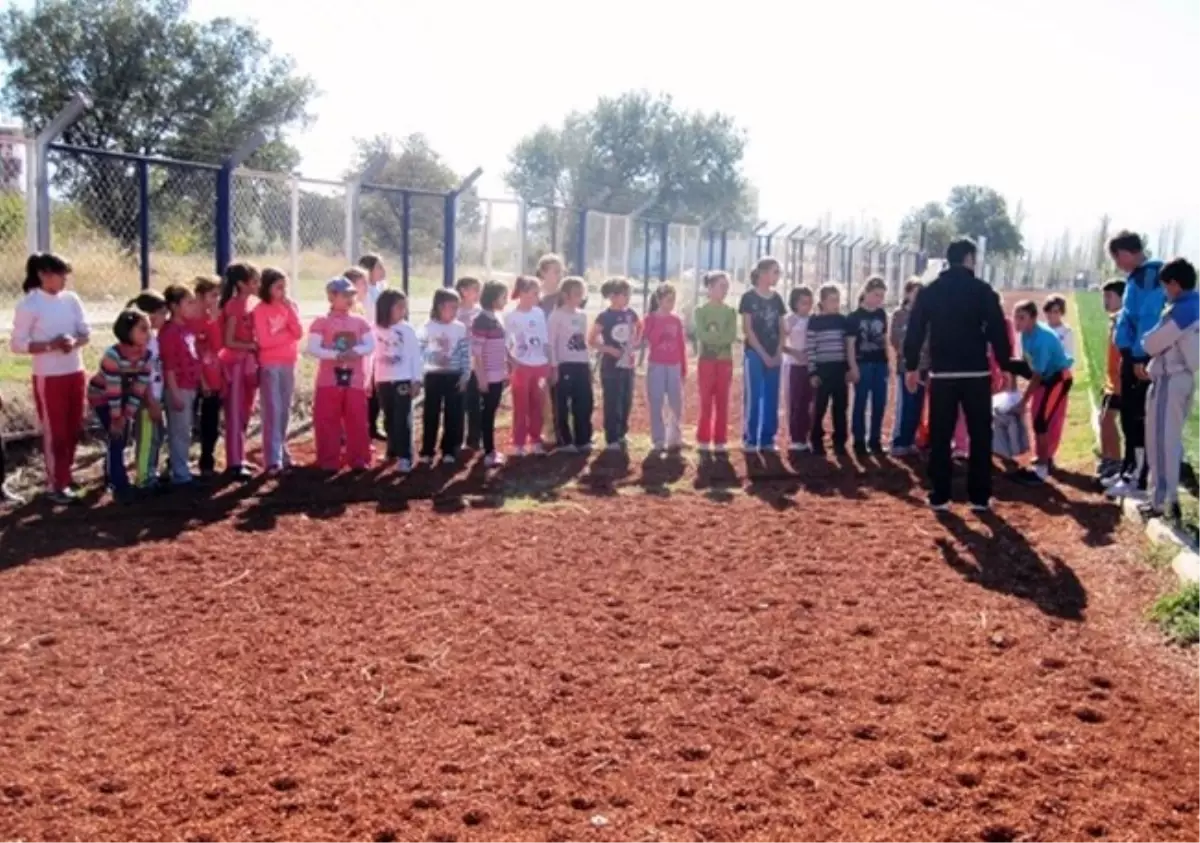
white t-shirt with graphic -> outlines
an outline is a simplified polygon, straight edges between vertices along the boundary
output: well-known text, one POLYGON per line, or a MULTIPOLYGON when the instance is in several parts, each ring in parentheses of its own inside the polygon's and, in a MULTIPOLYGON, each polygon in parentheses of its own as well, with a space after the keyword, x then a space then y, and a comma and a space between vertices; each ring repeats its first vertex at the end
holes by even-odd
POLYGON ((549 364, 548 351, 548 328, 545 312, 539 307, 535 307, 527 311, 515 310, 509 312, 504 319, 509 353, 519 364, 529 366, 540 366, 549 364))
POLYGON ((411 381, 421 381, 423 373, 422 352, 416 331, 409 323, 402 321, 387 328, 376 326, 375 331, 376 344, 373 362, 374 368, 374 379, 376 383, 385 383, 411 381))

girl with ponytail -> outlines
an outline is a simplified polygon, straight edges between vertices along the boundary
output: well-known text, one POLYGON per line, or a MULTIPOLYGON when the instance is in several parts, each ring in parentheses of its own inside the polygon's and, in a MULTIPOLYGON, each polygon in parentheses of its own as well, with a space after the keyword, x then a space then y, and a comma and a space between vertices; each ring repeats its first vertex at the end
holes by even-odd
POLYGON ((42 434, 42 443, 50 496, 56 503, 68 504, 78 502, 80 492, 73 479, 72 469, 82 423, 85 394, 85 374, 80 348, 88 343, 90 332, 81 301, 75 293, 65 289, 72 268, 67 260, 55 254, 38 252, 28 258, 23 289, 25 296, 16 307, 10 346, 14 353, 32 355, 33 391, 42 434))

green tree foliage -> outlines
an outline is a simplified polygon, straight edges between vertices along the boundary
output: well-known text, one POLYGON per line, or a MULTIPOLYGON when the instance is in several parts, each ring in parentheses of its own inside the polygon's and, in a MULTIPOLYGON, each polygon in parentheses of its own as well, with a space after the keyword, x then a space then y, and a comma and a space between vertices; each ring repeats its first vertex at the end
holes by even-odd
MULTIPOLYGON (((284 141, 284 131, 308 122, 308 106, 316 92, 314 81, 296 72, 292 59, 278 55, 254 28, 223 17, 201 23, 187 17, 188 0, 44 0, 26 8, 12 3, 0 17, 0 52, 8 68, 0 100, 34 132, 43 127, 76 91, 87 94, 94 104, 80 120, 66 129, 61 140, 66 144, 216 163, 255 130, 262 130, 270 141, 249 160, 252 166, 284 170, 298 163, 298 153, 284 141)), ((81 203, 89 219, 128 247, 136 241, 137 179, 132 169, 88 156, 59 155, 54 170, 55 186, 66 199, 81 203)), ((152 207, 210 231, 215 188, 212 176, 170 167, 154 177, 152 207)))
MULTIPOLYGON (((444 192, 457 188, 463 177, 446 164, 421 133, 398 140, 386 134, 356 141, 356 160, 350 175, 361 173, 374 162, 380 162, 381 167, 373 182, 380 184, 392 184, 430 191, 444 192)), ((360 214, 364 249, 398 253, 402 252, 403 196, 399 191, 367 189, 361 195, 360 214)), ((444 203, 441 197, 415 197, 411 198, 409 248, 414 261, 428 261, 440 258, 444 244, 444 203)), ((473 186, 459 198, 457 229, 468 233, 476 231, 480 225, 479 197, 473 186)))
POLYGON ((964 236, 975 238, 986 237, 988 255, 1000 257, 1020 256, 1024 251, 1023 238, 1018 226, 1010 216, 1005 198, 992 188, 973 185, 960 185, 953 188, 944 204, 932 201, 910 211, 902 221, 898 234, 901 243, 917 245, 921 222, 926 223, 926 252, 934 257, 943 255, 947 246, 955 237, 964 236))
MULTIPOLYGON (((754 215, 753 196, 742 169, 746 138, 730 117, 720 113, 685 112, 676 107, 671 98, 641 91, 601 98, 589 112, 568 114, 560 127, 543 126, 521 140, 511 152, 505 180, 512 190, 530 202, 628 213, 642 207, 647 218, 701 221, 715 216, 717 225, 732 228, 746 224, 754 215)), ((568 228, 566 250, 572 254, 575 230, 568 228)))

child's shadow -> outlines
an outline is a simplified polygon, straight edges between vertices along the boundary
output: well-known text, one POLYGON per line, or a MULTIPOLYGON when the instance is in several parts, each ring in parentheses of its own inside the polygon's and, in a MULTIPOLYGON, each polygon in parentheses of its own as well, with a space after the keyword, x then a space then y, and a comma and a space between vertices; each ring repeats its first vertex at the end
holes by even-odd
POLYGON ((639 484, 646 494, 664 497, 669 497, 671 493, 671 486, 682 478, 687 464, 681 452, 676 450, 665 453, 653 451, 645 457, 641 465, 641 473, 639 484))
POLYGON ((617 488, 629 474, 631 463, 626 449, 612 450, 606 449, 600 451, 586 471, 579 476, 578 485, 583 492, 599 496, 608 496, 617 494, 617 488))
POLYGON ((732 501, 736 493, 741 487, 741 480, 726 453, 713 453, 701 452, 695 480, 693 484, 694 489, 710 500, 721 503, 728 503, 732 501))

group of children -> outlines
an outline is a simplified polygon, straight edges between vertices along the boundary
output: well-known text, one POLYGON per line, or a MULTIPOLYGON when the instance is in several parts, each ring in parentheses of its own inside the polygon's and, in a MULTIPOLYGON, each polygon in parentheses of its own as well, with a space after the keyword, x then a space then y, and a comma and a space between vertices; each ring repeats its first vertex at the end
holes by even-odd
MULTIPOLYGON (((630 308, 631 283, 610 278, 600 290, 608 306, 589 323, 584 279, 564 276, 564 262, 554 254, 542 257, 533 276, 519 276, 511 290, 499 282, 465 278, 435 293, 427 324, 414 329, 404 293, 387 287, 384 263, 372 254, 325 285, 330 311, 304 328, 285 273, 235 262, 223 276, 141 293, 114 320, 115 343, 105 350, 95 375, 86 380, 79 348, 91 339, 79 299, 65 287, 71 266, 55 254, 35 254, 28 260, 25 297, 17 311, 12 348, 34 356, 34 381, 52 497, 65 504, 79 497, 71 472, 84 395, 107 433, 106 476, 114 496, 127 500, 143 489, 193 483, 189 449, 198 428, 201 476, 215 472, 215 446, 223 428, 227 472, 248 479, 256 469, 246 461, 246 429, 259 395, 264 471, 275 475, 292 465, 286 439, 301 351, 318 361, 312 412, 317 465, 323 469, 365 468, 373 461, 371 438, 386 440, 386 456, 402 473, 436 458, 453 465, 463 449, 482 450, 488 467, 505 462, 495 437, 496 417, 505 389, 511 390, 513 455, 593 448, 593 354, 598 358, 604 441, 610 450, 626 447, 640 349, 648 357, 645 378, 654 450, 682 447, 683 392, 688 370, 687 337, 672 284, 661 284, 644 319, 630 308), (413 460, 413 401, 423 393, 423 433, 413 460), (158 452, 167 442, 167 472, 157 474, 158 452), (132 443, 134 477, 125 468, 132 443)), ((851 434, 858 453, 881 453, 892 357, 899 361, 912 304, 923 285, 916 279, 905 284, 903 304, 888 322, 883 278, 868 279, 853 313, 842 314, 839 287, 793 288, 786 306, 775 289, 782 271, 777 259, 760 259, 736 310, 726 303, 730 278, 721 270, 705 274, 706 301, 694 311, 700 406, 695 440, 701 452, 726 450, 734 348, 740 318, 744 340, 744 450, 751 452, 775 450, 781 389, 787 394, 787 427, 792 451, 824 453, 826 416, 830 417, 832 450, 844 454, 851 434)), ((1017 306, 1012 318, 1031 377, 1024 393, 1012 403, 1019 414, 1030 406, 1037 443, 1032 480, 1044 480, 1051 468, 1065 422, 1074 344, 1061 296, 1046 301, 1044 325, 1031 301, 1017 306)), ((897 457, 913 452, 925 436, 927 364, 916 391, 904 390, 902 366, 896 372, 897 406, 890 452, 897 457)), ((1012 393, 1014 380, 993 361, 993 393, 1012 393)), ((1122 292, 1112 283, 1104 291, 1110 310, 1122 292)), ((965 426, 961 425, 955 449, 966 452, 965 426)), ((1116 399, 1110 358, 1109 414, 1116 399)))

